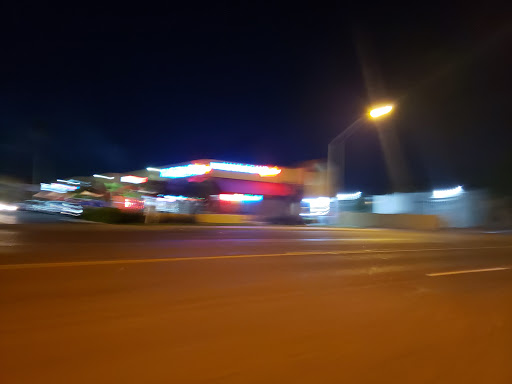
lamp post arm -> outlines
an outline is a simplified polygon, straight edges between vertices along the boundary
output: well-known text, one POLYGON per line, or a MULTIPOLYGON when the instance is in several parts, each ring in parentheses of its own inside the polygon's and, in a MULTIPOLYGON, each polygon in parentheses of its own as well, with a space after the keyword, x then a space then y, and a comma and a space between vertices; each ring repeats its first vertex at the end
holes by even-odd
POLYGON ((327 192, 330 197, 335 196, 338 191, 338 188, 344 189, 345 157, 345 141, 356 132, 365 121, 367 117, 362 116, 345 129, 329 143, 328 148, 327 173, 327 192), (339 149, 338 155, 339 161, 335 161, 335 157, 336 149, 339 149))
POLYGON ((351 124, 333 139, 329 144, 330 146, 335 144, 341 141, 345 141, 346 140, 356 132, 365 121, 367 117, 363 116, 362 116, 351 124))

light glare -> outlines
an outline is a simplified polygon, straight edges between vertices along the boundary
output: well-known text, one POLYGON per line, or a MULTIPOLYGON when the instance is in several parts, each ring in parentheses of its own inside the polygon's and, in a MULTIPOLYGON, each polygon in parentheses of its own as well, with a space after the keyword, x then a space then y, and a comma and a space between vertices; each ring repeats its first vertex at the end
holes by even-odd
POLYGON ((393 106, 392 105, 389 105, 377 108, 376 108, 370 111, 370 115, 372 118, 376 118, 389 113, 393 108, 393 106))

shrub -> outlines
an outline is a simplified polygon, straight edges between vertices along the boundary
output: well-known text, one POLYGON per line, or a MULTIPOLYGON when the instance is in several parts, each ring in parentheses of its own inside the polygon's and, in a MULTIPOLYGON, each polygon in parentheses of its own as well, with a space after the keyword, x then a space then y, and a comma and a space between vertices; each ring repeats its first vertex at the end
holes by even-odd
POLYGON ((114 224, 143 223, 145 218, 141 212, 137 212, 123 211, 116 208, 104 207, 106 208, 85 208, 81 216, 82 219, 92 221, 114 224))

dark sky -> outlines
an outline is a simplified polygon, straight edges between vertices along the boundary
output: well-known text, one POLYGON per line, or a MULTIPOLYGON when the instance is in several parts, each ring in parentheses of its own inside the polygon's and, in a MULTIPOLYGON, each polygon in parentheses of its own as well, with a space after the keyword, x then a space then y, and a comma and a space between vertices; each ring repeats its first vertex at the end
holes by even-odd
POLYGON ((512 99, 509 91, 512 85, 511 32, 504 4, 436 4, 429 2, 398 7, 386 2, 309 3, 299 2, 168 2, 160 7, 142 2, 92 5, 88 2, 72 2, 54 7, 48 2, 21 3, 12 1, 1 10, 2 52, 0 63, 0 173, 31 179, 35 158, 37 178, 47 179, 112 171, 125 171, 201 158, 215 158, 250 163, 288 165, 326 155, 328 142, 366 110, 367 105, 387 99, 397 101, 396 113, 380 126, 367 125, 347 142, 347 189, 377 192, 405 187, 420 189, 458 184, 484 186, 510 160, 512 99))

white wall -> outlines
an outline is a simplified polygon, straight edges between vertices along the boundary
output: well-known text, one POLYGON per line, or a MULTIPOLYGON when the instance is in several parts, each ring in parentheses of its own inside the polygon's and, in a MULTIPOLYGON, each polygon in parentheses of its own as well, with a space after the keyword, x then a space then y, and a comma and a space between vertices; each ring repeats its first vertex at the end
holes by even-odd
POLYGON ((457 227, 461 228, 478 226, 484 224, 487 214, 488 197, 483 191, 465 191, 460 195, 453 197, 438 199, 432 198, 432 193, 398 193, 387 195, 374 196, 372 205, 373 213, 388 214, 401 214, 405 213, 409 214, 438 215, 441 219, 443 227, 457 227))
POLYGON ((423 214, 422 209, 422 202, 428 199, 429 193, 393 193, 395 194, 373 196, 373 213, 388 214, 408 213, 423 214))

